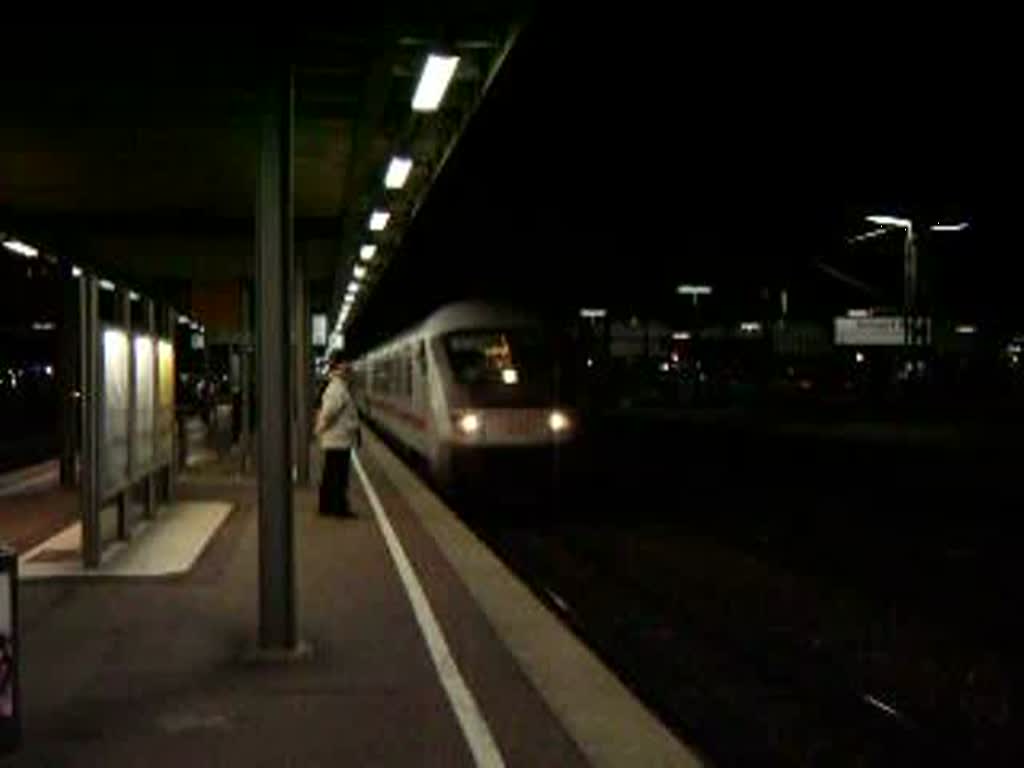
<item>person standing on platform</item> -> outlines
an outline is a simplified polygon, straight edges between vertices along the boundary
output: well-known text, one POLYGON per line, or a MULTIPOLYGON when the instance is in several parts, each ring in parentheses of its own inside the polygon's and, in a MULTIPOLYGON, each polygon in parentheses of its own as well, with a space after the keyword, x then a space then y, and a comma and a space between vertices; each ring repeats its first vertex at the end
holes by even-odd
POLYGON ((318 438, 323 455, 323 470, 320 488, 319 509, 320 515, 348 517, 352 516, 348 501, 348 487, 351 450, 359 445, 360 433, 358 414, 347 384, 349 370, 339 349, 331 353, 329 382, 323 394, 316 422, 315 433, 318 438))

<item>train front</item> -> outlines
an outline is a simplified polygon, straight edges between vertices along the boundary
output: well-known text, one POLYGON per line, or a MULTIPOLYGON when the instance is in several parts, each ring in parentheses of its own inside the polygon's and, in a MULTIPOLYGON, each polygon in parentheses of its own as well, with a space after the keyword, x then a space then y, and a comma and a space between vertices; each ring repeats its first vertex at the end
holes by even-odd
POLYGON ((463 488, 484 484, 492 491, 498 482, 511 492, 517 489, 508 483, 522 483, 558 481, 567 468, 579 430, 568 366, 558 344, 536 326, 495 330, 461 330, 448 333, 438 341, 447 364, 448 420, 446 448, 449 476, 463 488))

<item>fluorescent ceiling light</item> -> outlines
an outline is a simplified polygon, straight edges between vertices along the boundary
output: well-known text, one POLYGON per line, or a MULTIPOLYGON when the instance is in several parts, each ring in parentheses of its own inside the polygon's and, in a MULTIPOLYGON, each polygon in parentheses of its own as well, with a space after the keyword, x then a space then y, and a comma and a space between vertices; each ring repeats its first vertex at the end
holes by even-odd
POLYGON ((847 312, 847 317, 852 318, 868 318, 870 315, 870 311, 866 309, 849 309, 847 312))
POLYGON ((360 280, 365 277, 367 273, 367 269, 362 266, 356 265, 353 269, 353 275, 355 279, 360 280))
POLYGON ((38 249, 24 242, 14 239, 3 241, 3 246, 7 249, 13 252, 28 258, 37 258, 39 253, 38 249))
POLYGON ((413 161, 407 157, 394 156, 391 160, 385 176, 385 186, 389 189, 399 189, 403 187, 406 182, 413 165, 413 161))
POLYGON ((453 56, 441 56, 432 54, 428 57, 423 69, 412 100, 412 110, 419 112, 432 112, 438 109, 459 63, 459 57, 453 56))
POLYGON ((751 322, 740 322, 740 328, 742 332, 755 333, 762 331, 762 326, 760 322, 753 321, 751 322))
POLYGON ((370 244, 361 245, 360 252, 360 259, 367 262, 372 260, 376 254, 377 246, 370 244))
POLYGON ((347 291, 351 294, 357 294, 360 288, 359 283, 353 280, 348 285, 347 291))
POLYGON ((968 222, 960 222, 955 224, 935 224, 930 227, 931 230, 937 232, 956 232, 965 230, 968 226, 968 222))
POLYGON ((580 311, 580 316, 584 318, 602 318, 606 316, 607 310, 603 308, 582 308, 580 311))
POLYGON ((98 284, 100 289, 108 291, 115 291, 115 285, 112 281, 104 279, 100 279, 98 284))
POLYGON ((32 325, 32 329, 36 331, 50 331, 55 330, 56 326, 55 322, 49 321, 43 322, 34 322, 32 325))
POLYGON ((383 210, 374 210, 371 215, 369 222, 369 227, 371 231, 383 231, 386 227, 390 218, 390 212, 383 210))
POLYGON ((977 332, 977 328, 972 325, 965 325, 958 325, 954 328, 956 333, 962 335, 971 335, 977 332))
POLYGON ((910 219, 896 217, 885 215, 873 215, 865 217, 867 221, 883 226, 893 226, 908 229, 913 225, 910 219))
POLYGON ((709 295, 713 292, 711 286, 707 285, 698 285, 684 284, 677 287, 677 292, 680 294, 695 295, 709 295))
POLYGON ((675 340, 690 340, 691 336, 690 332, 684 331, 676 331, 678 332, 673 332, 672 337, 675 340))

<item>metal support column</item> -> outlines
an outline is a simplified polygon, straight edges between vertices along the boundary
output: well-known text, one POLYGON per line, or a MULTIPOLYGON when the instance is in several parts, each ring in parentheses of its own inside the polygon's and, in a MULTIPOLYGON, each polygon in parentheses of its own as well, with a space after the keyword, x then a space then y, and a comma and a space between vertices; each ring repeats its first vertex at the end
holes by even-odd
MULTIPOLYGON (((171 385, 173 389, 172 398, 174 405, 172 412, 172 421, 170 426, 172 434, 172 448, 171 459, 166 471, 165 501, 172 503, 176 500, 176 488, 178 473, 177 442, 178 434, 177 423, 177 404, 176 389, 178 377, 177 367, 178 363, 175 353, 174 368, 174 374, 171 379, 171 385)), ((178 317, 176 312, 168 307, 166 315, 166 327, 167 337, 173 349, 175 341, 178 317)))
POLYGON ((82 417, 81 441, 80 512, 82 532, 82 555, 85 568, 97 568, 100 563, 102 547, 100 522, 99 485, 99 440, 100 370, 99 306, 98 281, 94 274, 83 275, 79 283, 80 295, 81 389, 82 417))
POLYGON ((241 304, 243 343, 240 360, 241 396, 241 423, 240 436, 241 474, 246 474, 250 468, 253 439, 252 440, 252 420, 253 342, 254 338, 252 316, 252 287, 246 278, 242 283, 241 304))
POLYGON ((304 486, 310 483, 310 453, 311 431, 310 396, 310 320, 308 310, 308 288, 306 276, 304 255, 296 250, 294 261, 294 296, 295 306, 294 329, 294 357, 295 367, 294 378, 296 450, 296 480, 298 485, 304 486))
MULTIPOLYGON (((151 401, 150 405, 152 416, 152 430, 150 435, 151 449, 150 453, 151 457, 155 456, 156 428, 156 416, 159 412, 159 392, 158 388, 159 374, 158 351, 155 340, 157 330, 155 301, 147 299, 144 306, 144 316, 143 327, 146 333, 154 340, 151 358, 152 376, 151 401)), ((157 502, 157 475, 148 467, 147 473, 143 481, 144 507, 144 514, 147 519, 152 519, 156 516, 157 502)))
MULTIPOLYGON (((138 468, 138 452, 136 443, 137 427, 136 421, 137 415, 136 361, 132 325, 130 292, 122 287, 117 294, 118 321, 125 331, 128 347, 128 408, 126 416, 127 432, 127 455, 129 484, 136 477, 138 468)), ((126 540, 129 534, 128 517, 128 506, 131 502, 133 488, 130 486, 117 495, 117 535, 119 539, 126 540)))
POLYGON ((55 371, 58 396, 58 433, 60 437, 60 460, 59 465, 60 483, 63 488, 73 488, 76 483, 79 434, 78 422, 79 406, 77 394, 80 388, 77 370, 79 357, 79 288, 77 279, 73 275, 73 267, 69 260, 62 258, 59 267, 59 278, 61 282, 61 291, 59 326, 59 338, 55 371))
POLYGON ((295 650, 297 642, 295 605, 292 478, 290 327, 292 290, 292 166, 293 96, 291 72, 282 68, 270 77, 261 113, 257 210, 257 262, 259 399, 259 525, 260 643, 262 650, 295 650))

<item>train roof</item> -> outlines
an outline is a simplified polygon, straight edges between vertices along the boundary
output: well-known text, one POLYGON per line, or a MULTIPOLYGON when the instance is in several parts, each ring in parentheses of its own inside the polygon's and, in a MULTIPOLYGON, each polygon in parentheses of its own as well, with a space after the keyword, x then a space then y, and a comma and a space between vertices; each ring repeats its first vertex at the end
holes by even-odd
POLYGON ((482 301, 463 301, 442 306, 432 313, 419 324, 405 331, 366 353, 365 357, 369 357, 421 335, 434 337, 458 330, 478 328, 510 328, 535 326, 540 322, 536 315, 521 309, 511 306, 482 301))

